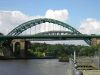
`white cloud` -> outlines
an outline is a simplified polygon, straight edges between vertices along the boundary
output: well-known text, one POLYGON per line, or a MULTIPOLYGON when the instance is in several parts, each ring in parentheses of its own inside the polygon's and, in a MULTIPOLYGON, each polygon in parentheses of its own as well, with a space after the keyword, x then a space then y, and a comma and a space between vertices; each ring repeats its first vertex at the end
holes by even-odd
MULTIPOLYGON (((29 16, 25 14, 20 11, 0 11, 0 32, 4 34, 7 34, 8 33, 17 26, 20 25, 20 24, 32 19, 41 18, 41 17, 44 18, 44 17, 49 18, 55 19, 63 21, 67 19, 68 19, 69 14, 67 10, 65 9, 63 10, 47 10, 44 16, 29 16)), ((44 27, 40 27, 42 28, 41 30, 42 32, 44 27)), ((52 29, 52 26, 51 28, 47 27, 50 29, 52 29)))
POLYGON ((81 26, 80 24, 79 30, 81 33, 88 34, 100 34, 100 21, 95 20, 97 19, 90 18, 85 19, 87 20, 82 21, 81 26))
POLYGON ((61 10, 53 10, 49 9, 49 11, 48 9, 45 15, 45 17, 50 18, 51 18, 63 21, 67 19, 68 19, 69 14, 68 10, 65 9, 61 10))
POLYGON ((42 43, 55 44, 65 44, 78 45, 88 45, 82 40, 62 40, 56 41, 57 40, 50 42, 52 41, 31 41, 34 43, 42 43))
POLYGON ((19 11, 1 11, 0 14, 0 32, 4 33, 5 34, 6 34, 14 28, 20 24, 26 21, 32 17, 30 17, 26 16, 26 15, 19 11))

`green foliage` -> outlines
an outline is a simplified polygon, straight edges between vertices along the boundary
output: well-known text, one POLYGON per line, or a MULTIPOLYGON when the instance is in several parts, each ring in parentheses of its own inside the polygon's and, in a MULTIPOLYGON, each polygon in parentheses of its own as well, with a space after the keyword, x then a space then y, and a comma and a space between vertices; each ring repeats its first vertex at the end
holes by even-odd
POLYGON ((42 52, 34 52, 34 55, 37 57, 43 57, 44 56, 42 52))
POLYGON ((27 56, 30 57, 34 56, 34 51, 30 49, 28 49, 27 52, 27 56))
POLYGON ((77 45, 72 45, 58 44, 53 45, 53 44, 39 43, 33 43, 35 44, 31 44, 31 46, 29 50, 28 49, 28 54, 32 56, 39 57, 43 57, 44 55, 43 54, 44 52, 46 56, 51 56, 60 58, 58 57, 68 57, 72 55, 73 55, 74 50, 76 50, 77 57, 78 56, 92 56, 96 53, 94 52, 100 51, 100 44, 93 46, 85 46, 79 45, 75 46, 77 45))
POLYGON ((67 56, 63 56, 65 57, 59 57, 59 61, 62 62, 68 62, 69 61, 69 57, 67 56))

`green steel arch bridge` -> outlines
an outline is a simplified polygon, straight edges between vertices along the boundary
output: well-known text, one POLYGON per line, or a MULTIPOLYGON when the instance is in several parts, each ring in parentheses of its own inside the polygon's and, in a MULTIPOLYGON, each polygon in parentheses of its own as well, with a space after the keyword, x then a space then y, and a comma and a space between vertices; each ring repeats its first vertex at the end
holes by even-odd
POLYGON ((93 38, 91 36, 87 35, 84 35, 71 26, 63 22, 57 20, 46 18, 41 18, 37 19, 31 20, 20 25, 15 28, 11 31, 5 36, 0 36, 0 40, 1 40, 5 39, 3 40, 8 39, 38 39, 36 38, 40 39, 45 38, 46 39, 50 38, 48 39, 53 39, 58 40, 56 39, 61 40, 62 40, 66 39, 64 40, 69 39, 82 39, 88 44, 90 44, 91 40, 90 41, 90 37, 93 38), (54 31, 44 32, 38 33, 34 35, 22 35, 24 36, 20 35, 20 34, 26 30, 30 28, 38 25, 43 23, 47 23, 45 22, 56 24, 63 27, 68 29, 69 30, 71 31, 54 31), (66 35, 61 35, 61 34, 65 34, 66 35), (46 34, 48 35, 45 35, 46 34), (52 35, 53 34, 55 35, 52 35))
MULTIPOLYGON (((46 18, 41 18, 37 19, 31 20, 20 25, 15 28, 6 35, 1 35, 0 37, 0 41, 4 41, 4 46, 7 46, 4 48, 8 49, 8 44, 10 47, 9 42, 10 41, 16 39, 32 39, 34 41, 45 41, 50 40, 48 41, 59 40, 67 40, 71 39, 74 40, 72 39, 77 40, 83 40, 89 45, 90 45, 93 38, 99 39, 100 37, 99 35, 88 35, 80 33, 80 32, 71 26, 63 22, 57 20, 46 18), (47 23, 45 22, 56 24, 63 27, 64 28, 68 29, 69 31, 62 30, 61 32, 61 30, 51 31, 40 32, 33 35, 21 35, 21 33, 22 33, 28 29, 31 29, 29 28, 34 27, 43 23, 47 23), (6 43, 7 42, 9 43, 6 43)), ((6 54, 4 55, 7 55, 7 51, 6 54)))

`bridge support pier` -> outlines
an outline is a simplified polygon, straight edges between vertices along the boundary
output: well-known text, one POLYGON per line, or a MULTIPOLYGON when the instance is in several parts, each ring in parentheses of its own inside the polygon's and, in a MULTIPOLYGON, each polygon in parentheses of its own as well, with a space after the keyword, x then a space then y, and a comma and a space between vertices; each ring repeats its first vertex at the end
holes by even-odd
POLYGON ((91 45, 95 45, 100 44, 100 38, 92 38, 91 41, 91 45))
POLYGON ((25 44, 26 44, 24 39, 14 39, 13 41, 12 39, 12 44, 13 50, 12 50, 14 54, 20 58, 25 58, 26 56, 25 52, 26 50, 25 44))

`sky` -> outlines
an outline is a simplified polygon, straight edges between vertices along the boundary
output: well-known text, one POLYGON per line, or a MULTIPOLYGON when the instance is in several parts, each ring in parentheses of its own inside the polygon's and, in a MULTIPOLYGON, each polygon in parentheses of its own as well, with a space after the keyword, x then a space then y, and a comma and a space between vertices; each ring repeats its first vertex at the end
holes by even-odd
POLYGON ((29 20, 42 17, 43 19, 44 17, 56 19, 64 22, 70 25, 75 28, 79 31, 84 34, 100 34, 100 15, 99 17, 100 11, 100 0, 0 0, 0 29, 1 27, 0 32, 1 32, 5 34, 6 34, 14 28, 20 24, 29 20))
POLYGON ((100 1, 98 0, 91 0, 93 1, 89 0, 58 0, 60 1, 56 0, 0 0, 0 10, 12 10, 16 11, 14 10, 22 11, 22 12, 27 14, 30 15, 34 16, 39 15, 44 15, 47 10, 50 9, 54 10, 58 9, 56 10, 61 9, 68 9, 68 12, 69 10, 71 17, 72 15, 74 19, 76 18, 80 18, 81 20, 81 17, 86 18, 86 17, 90 17, 99 18, 98 15, 100 13, 99 8, 100 10, 100 1))
MULTIPOLYGON (((94 21, 98 23, 99 23, 100 19, 99 12, 100 14, 100 1, 98 0, 0 0, 0 9, 1 13, 3 11, 7 16, 8 14, 7 12, 5 13, 4 11, 8 11, 10 12, 17 11, 17 13, 22 15, 30 17, 32 16, 36 17, 37 16, 45 16, 47 11, 50 10, 54 11, 58 10, 58 13, 60 9, 60 11, 67 10, 67 17, 65 14, 65 17, 69 18, 67 19, 65 18, 66 23, 67 23, 83 32, 82 28, 82 26, 84 30, 83 22, 84 23, 85 21, 85 23, 93 21, 92 22, 94 21)), ((90 30, 91 32, 91 29, 90 30)))

